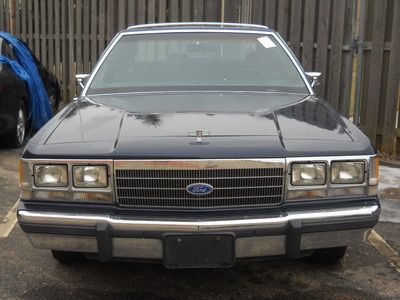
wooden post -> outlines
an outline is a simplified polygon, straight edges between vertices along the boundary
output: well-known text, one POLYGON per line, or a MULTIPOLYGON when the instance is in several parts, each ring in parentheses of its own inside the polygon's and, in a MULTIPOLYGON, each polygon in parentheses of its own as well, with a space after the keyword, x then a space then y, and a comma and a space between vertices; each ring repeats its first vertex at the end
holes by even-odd
POLYGON ((8 2, 9 10, 8 15, 9 13, 9 25, 10 33, 14 35, 16 34, 15 13, 16 15, 16 5, 14 0, 8 0, 6 3, 8 2))

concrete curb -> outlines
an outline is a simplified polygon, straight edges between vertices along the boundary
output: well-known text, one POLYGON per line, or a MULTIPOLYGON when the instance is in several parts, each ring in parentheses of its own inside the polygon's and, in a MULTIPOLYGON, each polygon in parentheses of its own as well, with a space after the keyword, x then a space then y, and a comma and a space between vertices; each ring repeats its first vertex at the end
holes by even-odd
POLYGON ((400 168, 400 161, 398 160, 387 160, 381 159, 380 161, 380 165, 396 168, 400 168))

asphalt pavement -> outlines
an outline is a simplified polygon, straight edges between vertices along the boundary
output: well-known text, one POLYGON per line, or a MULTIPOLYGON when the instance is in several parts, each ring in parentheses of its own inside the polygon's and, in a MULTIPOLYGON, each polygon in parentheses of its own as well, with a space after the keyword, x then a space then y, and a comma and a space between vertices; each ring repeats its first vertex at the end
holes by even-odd
POLYGON ((169 270, 158 264, 140 264, 128 262, 117 262, 101 263, 92 261, 66 266, 53 260, 49 251, 34 249, 15 222, 15 206, 18 199, 18 174, 17 169, 20 150, 0 149, 0 299, 169 299, 264 299, 268 298, 343 299, 400 299, 400 169, 382 166, 381 173, 380 197, 382 206, 382 215, 380 221, 366 242, 349 248, 344 260, 337 264, 328 264, 314 263, 307 260, 283 260, 248 262, 237 263, 232 269, 219 269, 169 270))

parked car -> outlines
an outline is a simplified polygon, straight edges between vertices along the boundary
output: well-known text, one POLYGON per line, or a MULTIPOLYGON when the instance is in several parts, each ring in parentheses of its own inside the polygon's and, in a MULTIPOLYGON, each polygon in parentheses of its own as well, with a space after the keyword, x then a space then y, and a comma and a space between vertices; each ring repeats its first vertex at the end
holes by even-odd
MULTIPOLYGON (((31 124, 29 116, 30 112, 29 90, 27 84, 16 76, 10 66, 0 63, 0 140, 8 146, 15 147, 19 147, 23 145, 26 140, 31 124)), ((45 87, 54 112, 56 112, 61 98, 61 90, 57 78, 45 68, 31 52, 36 64, 42 80, 45 87)), ((16 60, 16 55, 14 51, 13 46, 4 39, 0 37, 0 55, 4 56, 12 60, 16 60)))
POLYGON ((333 262, 342 258, 348 245, 362 241, 378 220, 380 207, 377 195, 378 165, 375 148, 359 129, 336 111, 325 101, 316 97, 313 89, 319 74, 306 74, 279 34, 263 26, 244 24, 195 23, 135 25, 117 34, 90 75, 76 76, 83 89, 79 98, 68 105, 31 139, 22 154, 20 165, 21 202, 18 211, 19 223, 34 247, 51 250, 55 258, 63 262, 89 257, 105 261, 117 258, 159 260, 168 268, 230 267, 239 259, 279 256, 298 258, 306 256, 333 262))

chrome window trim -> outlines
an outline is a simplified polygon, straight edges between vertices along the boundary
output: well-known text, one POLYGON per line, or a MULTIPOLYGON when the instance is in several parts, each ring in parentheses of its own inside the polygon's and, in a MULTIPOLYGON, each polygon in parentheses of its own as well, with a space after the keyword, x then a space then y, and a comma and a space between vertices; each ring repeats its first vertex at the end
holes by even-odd
POLYGON ((269 29, 268 27, 264 25, 254 24, 238 23, 222 22, 172 22, 168 23, 160 23, 144 24, 128 26, 127 29, 128 30, 147 28, 158 28, 167 27, 190 26, 202 26, 207 27, 205 26, 214 27, 231 27, 248 28, 269 29))
POLYGON ((230 29, 209 29, 205 28, 201 29, 167 29, 149 30, 137 31, 119 32, 113 39, 104 51, 99 60, 96 64, 87 81, 84 88, 81 93, 82 97, 86 96, 89 88, 92 82, 100 67, 103 63, 105 59, 118 42, 123 36, 132 35, 155 34, 183 33, 230 33, 243 34, 241 33, 270 35, 274 37, 287 54, 289 58, 295 66, 301 77, 305 85, 308 90, 310 95, 315 95, 314 91, 302 67, 297 59, 293 53, 288 46, 277 32, 258 30, 230 29))

